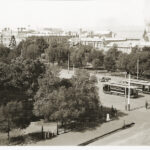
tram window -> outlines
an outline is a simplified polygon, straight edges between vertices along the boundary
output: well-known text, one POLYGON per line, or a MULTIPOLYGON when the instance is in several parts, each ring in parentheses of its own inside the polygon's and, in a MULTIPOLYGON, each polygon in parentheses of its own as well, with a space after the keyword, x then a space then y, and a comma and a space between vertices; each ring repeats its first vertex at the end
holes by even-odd
POLYGON ((145 86, 143 84, 142 88, 143 92, 145 90, 145 86))
POLYGON ((105 91, 109 91, 109 85, 104 85, 103 90, 105 91))
POLYGON ((134 91, 133 93, 133 89, 130 89, 130 95, 133 95, 134 91))
POLYGON ((144 91, 149 91, 149 86, 145 86, 144 91))
POLYGON ((135 88, 134 91, 135 95, 137 92, 135 88))
POLYGON ((109 87, 112 89, 110 90, 122 91, 124 91, 124 88, 122 87, 114 86, 109 87))
MULTIPOLYGON (((134 93, 133 89, 130 89, 130 94, 130 95, 134 94, 134 93)), ((129 89, 127 87, 126 89, 126 93, 128 96, 129 89)))

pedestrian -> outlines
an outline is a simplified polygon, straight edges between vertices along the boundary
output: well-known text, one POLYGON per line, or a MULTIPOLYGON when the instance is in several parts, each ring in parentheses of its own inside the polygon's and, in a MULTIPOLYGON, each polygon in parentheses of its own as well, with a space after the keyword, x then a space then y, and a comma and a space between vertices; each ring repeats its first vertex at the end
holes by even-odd
POLYGON ((117 109, 115 107, 115 116, 117 116, 117 109))
POLYGON ((148 107, 148 102, 146 100, 145 106, 147 110, 148 107))

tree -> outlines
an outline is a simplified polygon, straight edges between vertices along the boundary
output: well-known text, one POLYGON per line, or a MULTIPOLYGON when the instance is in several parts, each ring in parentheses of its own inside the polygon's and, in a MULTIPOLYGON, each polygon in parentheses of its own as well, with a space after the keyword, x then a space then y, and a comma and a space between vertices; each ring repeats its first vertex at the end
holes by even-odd
POLYGON ((109 71, 115 71, 117 67, 116 68, 116 63, 118 59, 120 53, 117 48, 117 45, 113 45, 113 47, 109 49, 105 56, 104 60, 104 64, 105 68, 109 71))
POLYGON ((92 51, 92 47, 88 45, 79 45, 77 46, 71 50, 71 54, 70 59, 71 57, 71 63, 74 64, 75 67, 85 67, 87 63, 88 61, 89 63, 90 57, 89 59, 90 55, 91 51, 92 51))
POLYGON ((93 51, 95 56, 93 59, 93 62, 92 60, 93 67, 98 68, 98 67, 102 67, 104 62, 104 55, 102 51, 93 51))
POLYGON ((145 41, 149 41, 149 38, 148 38, 146 30, 144 30, 143 37, 143 38, 145 41))
POLYGON ((12 61, 12 64, 9 65, 9 64, 0 63, 0 105, 8 103, 10 101, 21 101, 23 96, 23 100, 32 99, 33 99, 34 95, 36 92, 38 88, 38 79, 42 77, 42 75, 45 71, 45 66, 38 60, 35 61, 31 60, 24 60, 20 58, 17 59, 12 61))
POLYGON ((50 45, 46 50, 46 52, 48 56, 48 61, 52 63, 57 62, 59 66, 61 66, 65 64, 68 60, 69 49, 69 45, 67 41, 66 42, 62 42, 54 40, 55 41, 52 41, 50 45))
POLYGON ((34 113, 38 116, 42 116, 48 121, 58 121, 62 123, 62 124, 68 122, 72 121, 83 122, 88 120, 89 121, 95 120, 98 116, 99 100, 97 89, 95 85, 95 79, 94 81, 90 78, 89 74, 82 71, 77 71, 76 75, 70 81, 68 80, 63 81, 63 85, 62 82, 56 75, 55 77, 51 70, 50 69, 42 80, 41 78, 40 84, 40 88, 37 93, 35 97, 34 109, 34 113))
POLYGON ((5 45, 0 45, 0 62, 4 62, 5 63, 10 64, 12 59, 15 59, 21 55, 21 51, 23 43, 23 42, 24 41, 20 42, 18 46, 14 46, 13 49, 11 46, 12 49, 9 48, 4 46, 5 45))
POLYGON ((132 52, 129 54, 121 53, 119 56, 118 60, 116 61, 117 67, 117 69, 124 71, 129 72, 133 75, 137 75, 137 62, 139 66, 139 76, 143 76, 145 74, 147 76, 149 76, 149 73, 148 73, 150 70, 149 71, 150 63, 150 52, 148 47, 144 47, 141 51, 141 49, 137 47, 133 47, 135 48, 132 48, 132 52))
POLYGON ((35 44, 31 44, 27 47, 26 52, 25 58, 28 59, 33 59, 34 60, 40 56, 40 55, 38 51, 38 46, 35 44))
POLYGON ((38 38, 37 38, 35 43, 38 47, 39 53, 44 53, 45 49, 48 48, 49 45, 48 44, 44 39, 45 38, 40 37, 38 38))
POLYGON ((130 62, 129 58, 129 54, 123 53, 121 53, 118 58, 118 61, 116 63, 117 68, 120 70, 124 71, 129 72, 129 60, 130 62))
POLYGON ((139 60, 139 73, 140 75, 144 75, 147 71, 150 71, 149 67, 150 69, 150 50, 149 52, 150 48, 149 47, 145 47, 141 50, 143 51, 138 52, 137 55, 137 56, 139 60))
MULTIPOLYGON (((57 69, 52 67, 53 68, 47 68, 46 72, 43 77, 44 78, 39 79, 39 89, 36 94, 34 98, 35 100, 34 107, 34 111, 35 115, 40 116, 44 116, 45 120, 48 120, 49 118, 49 111, 52 111, 48 103, 49 101, 53 104, 53 107, 58 107, 53 103, 55 103, 55 99, 51 99, 52 100, 51 102, 49 98, 49 97, 53 97, 56 93, 55 91, 53 94, 53 91, 57 90, 59 86, 59 82, 58 71, 57 69)), ((56 99, 57 95, 56 97, 54 96, 56 99)))
POLYGON ((118 51, 118 47, 115 43, 113 46, 113 47, 108 50, 107 55, 109 56, 111 56, 115 59, 113 60, 117 60, 119 56, 120 53, 122 53, 118 51))
POLYGON ((45 72, 45 68, 46 69, 44 64, 39 61, 38 59, 36 60, 29 60, 17 59, 13 61, 13 79, 14 79, 13 81, 17 82, 18 86, 19 86, 24 89, 22 90, 25 91, 27 95, 31 98, 33 98, 34 94, 35 94, 39 87, 38 82, 39 78, 42 78, 45 72))
POLYGON ((24 40, 22 40, 19 44, 9 51, 9 53, 6 60, 8 60, 8 63, 11 63, 11 60, 16 59, 16 58, 21 56, 21 53, 23 48, 24 40))
POLYGON ((11 49, 15 49, 16 47, 16 40, 14 35, 12 36, 11 37, 9 47, 11 49))
POLYGON ((39 78, 42 78, 43 74, 45 71, 45 66, 38 60, 24 60, 21 58, 17 58, 10 63, 12 64, 0 63, 0 124, 1 122, 0 130, 3 131, 7 131, 8 133, 8 138, 9 136, 9 132, 11 129, 18 128, 26 128, 30 123, 33 118, 33 112, 32 114, 33 106, 33 99, 35 94, 39 87, 38 82, 39 78))
POLYGON ((104 60, 104 64, 105 68, 109 71, 115 71, 116 69, 116 63, 113 57, 107 56, 105 56, 104 60))
POLYGON ((76 119, 78 120, 76 121, 95 121, 97 118, 99 114, 98 112, 100 103, 98 94, 98 90, 95 84, 96 83, 95 79, 93 83, 93 80, 88 73, 88 72, 83 71, 79 70, 77 70, 75 75, 72 80, 73 85, 74 97, 75 105, 76 103, 75 108, 77 108, 76 112, 77 112, 78 115, 76 119))
POLYGON ((0 62, 9 63, 10 61, 8 57, 10 52, 10 49, 2 45, 0 45, 0 62))
POLYGON ((16 102, 18 101, 11 101, 13 102, 9 102, 5 105, 1 105, 0 108, 0 121, 1 125, 0 127, 0 131, 8 132, 8 139, 9 137, 9 131, 12 131, 10 130, 17 128, 21 128, 19 129, 25 128, 29 125, 31 121, 33 116, 32 109, 32 105, 29 103, 31 102, 25 101, 16 102))
POLYGON ((21 49, 22 49, 21 54, 23 58, 28 59, 32 59, 34 60, 42 56, 40 55, 45 52, 45 50, 48 46, 48 45, 44 39, 42 38, 32 37, 25 40, 27 41, 24 41, 21 49))

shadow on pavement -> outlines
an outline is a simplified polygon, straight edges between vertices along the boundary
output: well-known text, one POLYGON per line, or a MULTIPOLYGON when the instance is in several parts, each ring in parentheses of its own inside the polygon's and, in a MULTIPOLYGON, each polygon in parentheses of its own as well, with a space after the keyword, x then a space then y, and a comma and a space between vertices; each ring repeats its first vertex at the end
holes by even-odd
POLYGON ((130 111, 139 110, 137 109, 145 108, 145 106, 139 106, 141 107, 137 107, 130 109, 130 111))
POLYGON ((86 132, 88 130, 94 130, 102 125, 102 124, 107 122, 106 119, 106 114, 108 113, 111 115, 110 116, 110 121, 117 120, 119 120, 121 116, 122 117, 129 115, 125 113, 120 111, 116 111, 118 112, 116 114, 112 114, 110 113, 112 112, 108 112, 106 113, 105 111, 105 115, 101 116, 101 118, 99 120, 90 122, 84 122, 80 123, 72 124, 72 126, 68 127, 74 132, 86 132))
POLYGON ((98 140, 105 137, 111 135, 109 134, 113 134, 119 131, 132 127, 135 123, 133 122, 131 123, 126 125, 122 127, 109 132, 99 136, 88 141, 82 143, 77 146, 85 146, 98 140))
POLYGON ((139 94, 137 99, 142 97, 146 97, 144 95, 140 94, 139 94))

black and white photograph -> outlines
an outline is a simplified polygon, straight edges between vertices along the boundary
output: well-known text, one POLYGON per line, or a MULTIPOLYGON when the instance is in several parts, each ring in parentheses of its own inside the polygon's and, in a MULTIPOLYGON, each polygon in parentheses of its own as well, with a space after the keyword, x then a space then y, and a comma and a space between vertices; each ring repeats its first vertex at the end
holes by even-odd
POLYGON ((121 146, 150 146, 150 0, 0 0, 0 149, 4 146, 10 148, 14 146, 19 146, 23 148, 26 146, 38 147, 36 146, 48 146, 48 148, 53 148, 50 146, 77 146, 77 148, 91 146, 99 148, 104 147, 121 146))

